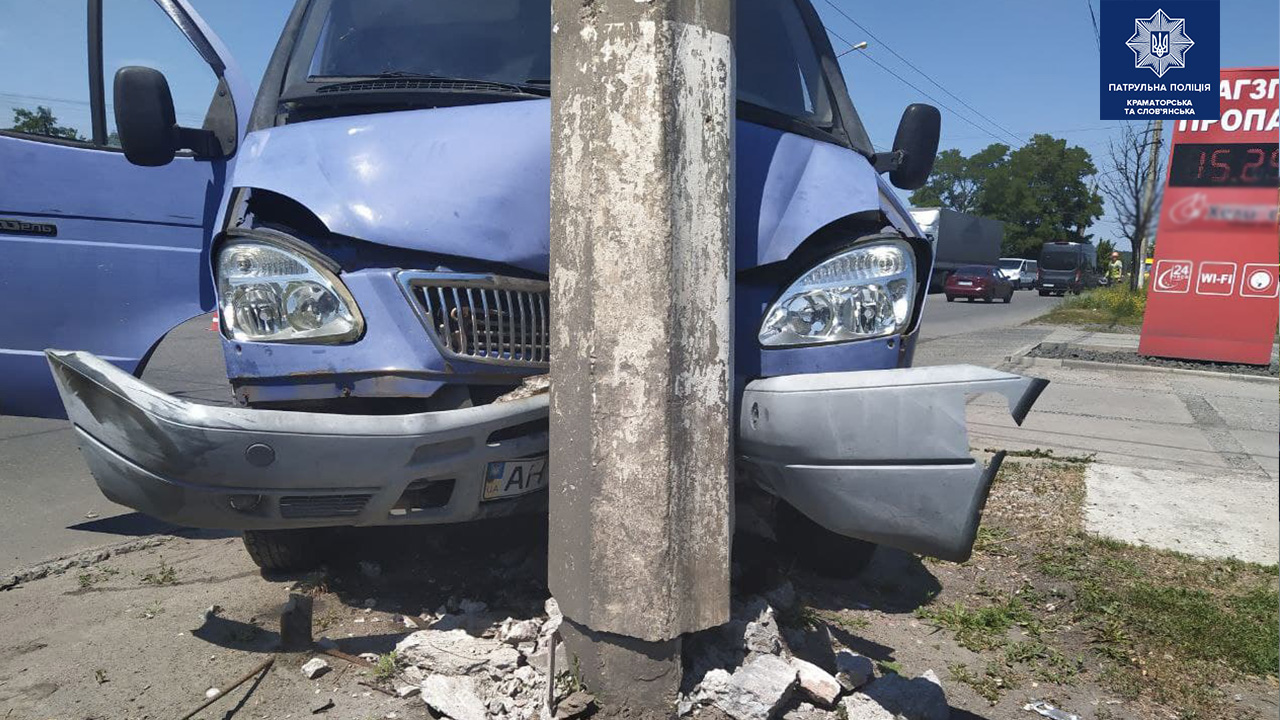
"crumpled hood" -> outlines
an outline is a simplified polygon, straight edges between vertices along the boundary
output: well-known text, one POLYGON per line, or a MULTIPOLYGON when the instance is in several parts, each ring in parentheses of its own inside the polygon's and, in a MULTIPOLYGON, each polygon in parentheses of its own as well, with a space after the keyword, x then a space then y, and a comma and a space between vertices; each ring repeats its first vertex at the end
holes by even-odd
POLYGON ((235 186, 264 189, 284 195, 311 209, 332 232, 390 246, 505 263, 545 274, 549 270, 550 100, 528 100, 461 107, 402 111, 316 120, 257 131, 247 135, 234 172, 235 186))
MULTIPOLYGON (((252 132, 246 137, 234 171, 234 186, 269 190, 291 198, 314 212, 333 233, 390 246, 503 263, 543 274, 549 272, 550 184, 550 100, 540 99, 469 106, 379 113, 304 122, 252 132)), ((854 213, 879 209, 892 195, 864 157, 842 147, 739 120, 736 129, 736 262, 739 270, 783 260, 811 234, 832 221, 854 213)))

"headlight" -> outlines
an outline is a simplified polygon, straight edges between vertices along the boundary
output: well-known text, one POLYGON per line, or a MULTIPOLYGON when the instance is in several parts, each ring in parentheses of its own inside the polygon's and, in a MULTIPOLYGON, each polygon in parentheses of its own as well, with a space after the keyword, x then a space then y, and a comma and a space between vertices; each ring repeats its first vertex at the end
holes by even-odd
POLYGON ((336 276, 323 267, 317 267, 302 255, 277 246, 258 242, 237 242, 223 246, 219 253, 216 272, 223 327, 229 338, 243 341, 337 343, 347 342, 358 338, 363 330, 363 320, 350 293, 336 276))
POLYGON ((759 342, 766 347, 814 344, 873 338, 895 334, 905 329, 910 319, 915 296, 916 278, 913 253, 905 242, 889 241, 860 246, 831 257, 797 279, 768 310, 759 333, 759 342))

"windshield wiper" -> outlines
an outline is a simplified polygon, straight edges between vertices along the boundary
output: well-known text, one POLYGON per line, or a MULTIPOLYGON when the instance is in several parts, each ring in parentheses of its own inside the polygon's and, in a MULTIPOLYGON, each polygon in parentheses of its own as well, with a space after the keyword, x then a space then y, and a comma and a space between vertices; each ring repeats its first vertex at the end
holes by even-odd
POLYGON ((349 91, 406 90, 494 92, 520 93, 541 96, 549 96, 549 89, 536 82, 511 82, 402 71, 391 71, 375 74, 356 76, 342 76, 308 77, 308 84, 323 83, 314 89, 315 94, 349 91), (389 83, 383 87, 378 86, 379 82, 389 83))

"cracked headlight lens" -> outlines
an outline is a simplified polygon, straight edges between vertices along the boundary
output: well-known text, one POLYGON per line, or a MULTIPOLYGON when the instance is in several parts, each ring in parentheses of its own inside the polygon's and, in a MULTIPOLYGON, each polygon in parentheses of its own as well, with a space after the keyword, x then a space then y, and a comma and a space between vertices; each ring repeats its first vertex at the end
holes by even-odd
POLYGON ((824 261, 793 282, 767 311, 758 336, 759 342, 766 347, 819 344, 880 337, 902 332, 910 321, 916 288, 916 276, 913 253, 905 242, 889 241, 868 244, 849 249, 824 261))
POLYGON ((359 337, 363 330, 363 319, 350 293, 335 275, 323 267, 318 267, 302 255, 277 246, 259 242, 237 242, 223 246, 219 253, 216 274, 223 330, 229 338, 242 341, 337 344, 351 341, 359 337))

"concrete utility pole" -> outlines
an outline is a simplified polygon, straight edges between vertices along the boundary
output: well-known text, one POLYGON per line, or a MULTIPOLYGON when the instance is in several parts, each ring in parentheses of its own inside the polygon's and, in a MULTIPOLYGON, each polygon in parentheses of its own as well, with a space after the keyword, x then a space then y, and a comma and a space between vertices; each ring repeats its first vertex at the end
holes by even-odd
POLYGON ((680 681, 680 635, 728 621, 732 453, 731 389, 732 171, 734 96, 731 36, 732 0, 553 0, 551 243, 552 341, 550 548, 549 584, 565 615, 564 639, 587 684, 605 705, 670 713, 680 681))
POLYGON ((1157 218, 1153 216, 1154 212, 1157 182, 1157 177, 1160 161, 1162 126, 1162 120, 1158 119, 1154 121, 1152 129, 1153 137, 1149 144, 1151 149, 1147 174, 1144 206, 1149 217, 1146 228, 1141 236, 1137 257, 1135 272, 1137 289, 1141 290, 1144 285, 1145 262, 1149 240, 1149 236, 1154 230, 1157 218))

